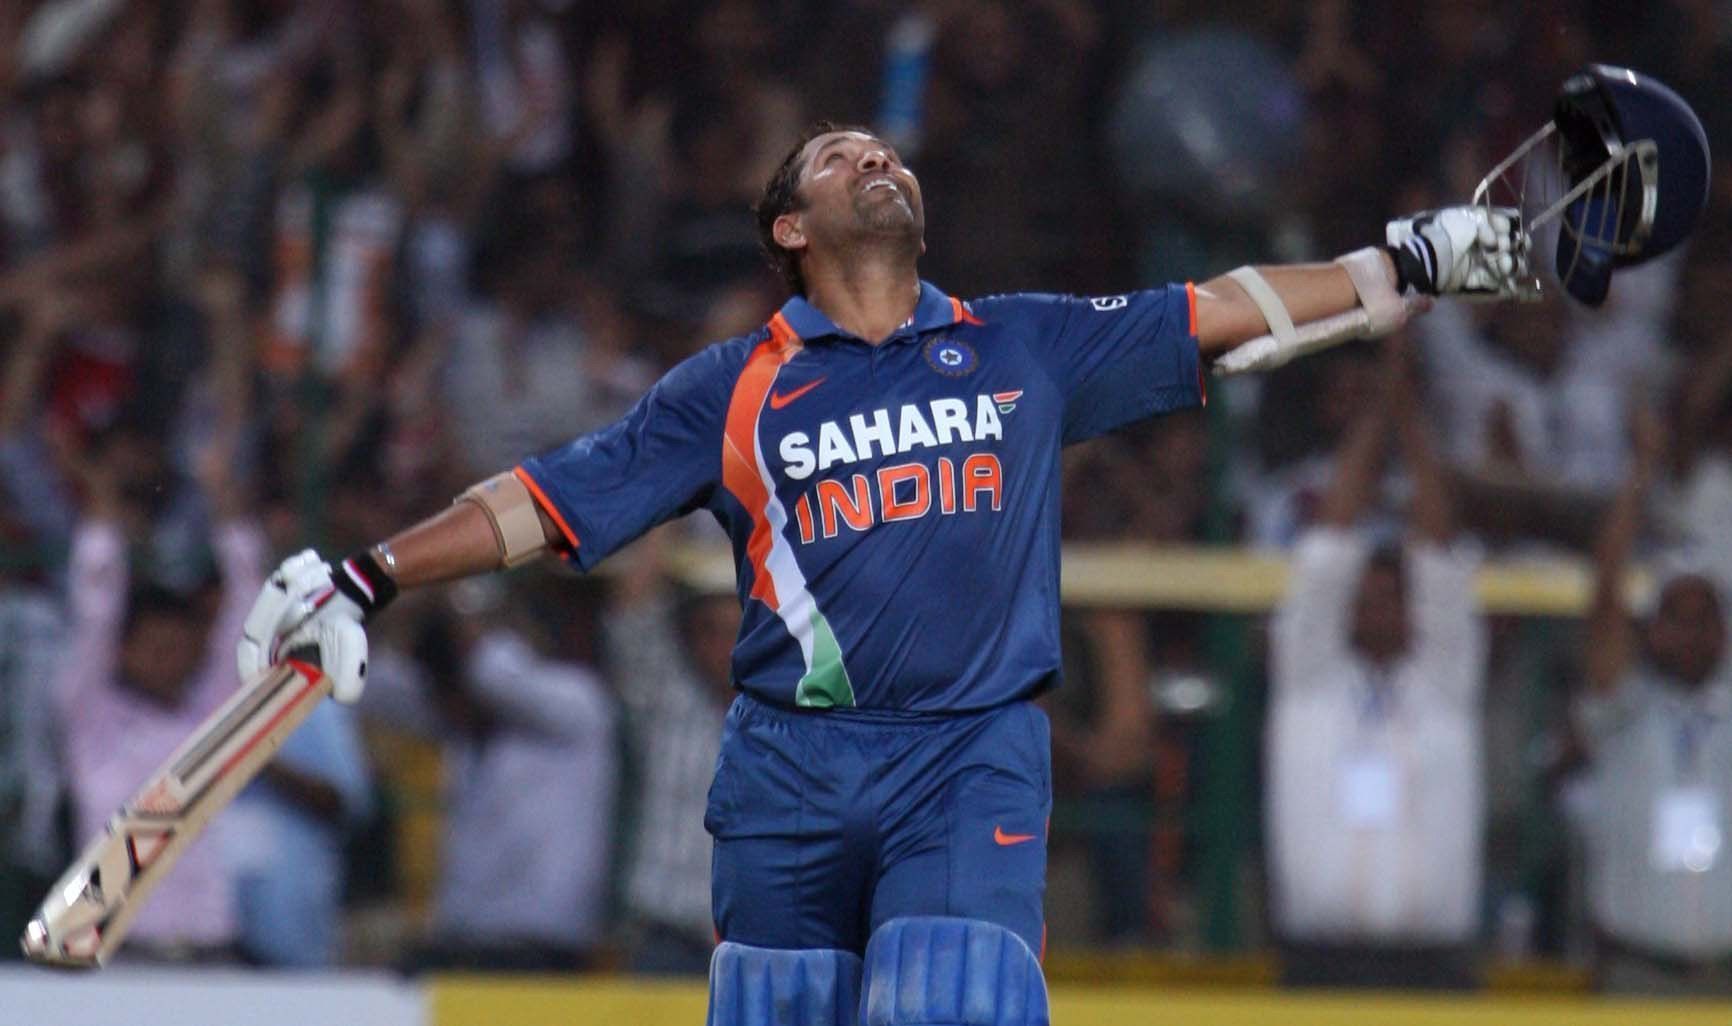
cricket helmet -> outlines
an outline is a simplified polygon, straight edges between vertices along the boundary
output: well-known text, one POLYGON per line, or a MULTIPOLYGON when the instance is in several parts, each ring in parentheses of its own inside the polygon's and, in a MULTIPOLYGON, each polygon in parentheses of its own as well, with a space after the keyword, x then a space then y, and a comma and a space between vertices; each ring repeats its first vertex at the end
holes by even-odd
POLYGON ((1559 222, 1555 268, 1569 294, 1593 307, 1605 300, 1615 268, 1639 264, 1669 251, 1690 233, 1707 203, 1710 173, 1709 147, 1701 123, 1687 103, 1657 79, 1620 67, 1594 63, 1564 82, 1554 108, 1559 164, 1567 191, 1559 222))

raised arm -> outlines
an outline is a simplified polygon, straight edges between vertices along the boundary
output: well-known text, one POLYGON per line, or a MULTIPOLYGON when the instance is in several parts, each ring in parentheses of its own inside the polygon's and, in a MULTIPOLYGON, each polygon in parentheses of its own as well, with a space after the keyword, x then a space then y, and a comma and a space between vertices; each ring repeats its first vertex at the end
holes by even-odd
POLYGON ((1631 554, 1641 528, 1643 509, 1652 479, 1661 459, 1665 440, 1655 413, 1643 407, 1632 416, 1634 458, 1630 470, 1607 515, 1595 548, 1596 575, 1586 642, 1586 676, 1590 689, 1597 694, 1610 694, 1626 672, 1634 654, 1635 639, 1623 591, 1631 554))
POLYGON ((1392 416, 1392 400, 1386 388, 1374 401, 1362 409, 1351 425, 1338 453, 1328 489, 1323 498, 1318 517, 1320 524, 1344 530, 1355 524, 1369 503, 1372 490, 1377 483, 1388 441, 1392 416))
POLYGON ((1297 356, 1354 339, 1380 337, 1398 328, 1415 312, 1427 309, 1427 296, 1469 293, 1502 298, 1516 294, 1514 274, 1524 242, 1512 212, 1462 205, 1391 221, 1386 229, 1387 246, 1363 248, 1326 263, 1239 268, 1196 286, 1196 327, 1200 354, 1226 372, 1272 369, 1297 356), (1419 298, 1407 298, 1410 288, 1419 298))
POLYGON ((1412 483, 1413 493, 1409 518, 1413 534, 1423 541, 1440 546, 1447 545, 1455 534, 1453 503, 1445 470, 1436 448, 1416 386, 1414 363, 1408 347, 1392 340, 1386 355, 1386 390, 1393 406, 1400 452, 1412 483))
POLYGON ((1672 471, 1682 478, 1691 470, 1703 442, 1711 433, 1715 419, 1732 389, 1732 325, 1725 329, 1707 352, 1693 359, 1682 381, 1682 393, 1670 463, 1672 471))

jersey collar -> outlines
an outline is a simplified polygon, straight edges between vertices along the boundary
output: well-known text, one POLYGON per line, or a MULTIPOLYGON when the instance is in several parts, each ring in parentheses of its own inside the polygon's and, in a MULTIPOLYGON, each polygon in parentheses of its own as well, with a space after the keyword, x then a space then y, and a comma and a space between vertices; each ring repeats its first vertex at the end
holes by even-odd
MULTIPOLYGON (((921 333, 946 327, 965 321, 977 323, 962 302, 948 295, 923 279, 920 283, 920 295, 912 318, 885 341, 916 337, 921 333)), ((802 341, 809 342, 828 337, 859 341, 856 337, 838 327, 823 313, 801 296, 793 296, 782 306, 779 316, 802 341)))

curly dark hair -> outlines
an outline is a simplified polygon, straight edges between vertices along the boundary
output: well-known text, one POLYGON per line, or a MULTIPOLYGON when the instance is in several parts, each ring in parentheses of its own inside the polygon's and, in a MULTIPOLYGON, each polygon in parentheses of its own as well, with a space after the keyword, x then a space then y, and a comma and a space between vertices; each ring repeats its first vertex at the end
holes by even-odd
POLYGON ((797 192, 801 172, 800 155, 813 138, 833 132, 861 132, 876 137, 876 133, 867 126, 819 121, 808 126, 765 185, 758 203, 754 206, 761 249, 770 266, 778 273, 792 294, 802 296, 807 293, 797 254, 780 246, 773 238, 773 224, 782 214, 803 209, 804 201, 797 192))

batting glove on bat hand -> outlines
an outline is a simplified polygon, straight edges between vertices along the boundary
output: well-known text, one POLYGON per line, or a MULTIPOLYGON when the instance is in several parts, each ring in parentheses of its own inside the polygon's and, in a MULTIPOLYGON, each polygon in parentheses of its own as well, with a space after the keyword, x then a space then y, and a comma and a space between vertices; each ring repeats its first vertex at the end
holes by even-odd
POLYGON ((1483 298, 1514 298, 1517 294, 1517 275, 1527 273, 1527 235, 1522 229, 1520 213, 1516 208, 1467 205, 1427 211, 1388 222, 1385 237, 1398 271, 1398 291, 1411 286, 1418 292, 1431 295, 1457 294, 1483 298))
POLYGON ((267 581, 246 618, 237 647, 237 664, 243 681, 264 670, 298 647, 316 647, 322 670, 331 678, 333 695, 341 702, 352 703, 359 699, 365 682, 368 645, 363 623, 394 597, 397 587, 365 550, 332 567, 310 549, 286 559, 267 581))

